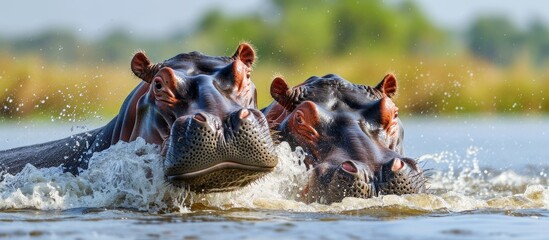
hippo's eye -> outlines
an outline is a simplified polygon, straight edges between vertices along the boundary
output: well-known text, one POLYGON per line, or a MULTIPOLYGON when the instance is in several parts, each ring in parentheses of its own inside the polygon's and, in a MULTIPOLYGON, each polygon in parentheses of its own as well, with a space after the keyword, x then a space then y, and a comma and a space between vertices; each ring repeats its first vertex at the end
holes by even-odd
POLYGON ((394 115, 394 119, 398 118, 398 110, 399 109, 395 110, 394 115))
POLYGON ((303 114, 302 112, 298 110, 296 113, 295 119, 298 124, 304 124, 305 120, 304 122, 303 114))
POLYGON ((154 87, 155 90, 161 90, 163 86, 162 83, 162 78, 160 76, 156 76, 158 77, 155 77, 152 83, 154 87))
POLYGON ((155 84, 154 87, 155 85, 155 89, 160 90, 162 87, 162 85, 160 81, 158 80, 156 80, 154 84, 155 84))

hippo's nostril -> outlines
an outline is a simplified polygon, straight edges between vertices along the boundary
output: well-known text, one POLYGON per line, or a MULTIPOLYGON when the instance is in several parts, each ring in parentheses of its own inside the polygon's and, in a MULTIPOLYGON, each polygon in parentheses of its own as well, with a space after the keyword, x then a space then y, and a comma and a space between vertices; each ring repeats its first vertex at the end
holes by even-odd
POLYGON ((194 115, 193 118, 194 119, 200 122, 206 122, 206 118, 203 114, 199 113, 198 113, 194 115))
POLYGON ((396 158, 393 161, 391 168, 392 171, 394 172, 398 172, 405 166, 404 161, 403 163, 400 159, 396 158))
POLYGON ((239 116, 240 119, 243 119, 249 116, 250 114, 250 112, 246 109, 242 109, 239 116))
POLYGON ((354 174, 358 172, 358 170, 355 164, 351 161, 346 161, 342 163, 341 166, 342 169, 349 173, 354 174))

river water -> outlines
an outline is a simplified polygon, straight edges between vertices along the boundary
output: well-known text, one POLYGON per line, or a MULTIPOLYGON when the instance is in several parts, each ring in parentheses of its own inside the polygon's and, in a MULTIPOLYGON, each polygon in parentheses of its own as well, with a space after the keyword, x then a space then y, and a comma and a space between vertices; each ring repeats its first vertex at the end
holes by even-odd
MULTIPOLYGON (((59 168, 39 169, 29 166, 22 172, 14 176, 6 175, 4 181, 0 183, 0 238, 13 239, 161 239, 374 239, 547 239, 549 232, 549 123, 548 117, 512 118, 442 118, 404 119, 406 156, 416 157, 432 173, 429 193, 399 196, 390 195, 368 199, 345 198, 342 202, 329 205, 307 204, 300 201, 300 190, 309 174, 297 163, 302 156, 283 143, 277 149, 281 161, 275 171, 252 185, 236 192, 211 194, 195 194, 171 187, 163 181, 158 147, 144 142, 120 143, 103 152, 94 155, 90 162, 90 168, 78 176, 63 173, 59 168)), ((60 138, 87 129, 79 126, 22 123, 0 125, 0 150, 60 138)))

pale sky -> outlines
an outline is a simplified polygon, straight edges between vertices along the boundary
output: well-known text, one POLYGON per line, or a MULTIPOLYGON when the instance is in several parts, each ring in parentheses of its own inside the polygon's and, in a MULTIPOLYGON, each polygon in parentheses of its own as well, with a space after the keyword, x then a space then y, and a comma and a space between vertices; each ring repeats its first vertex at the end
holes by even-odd
POLYGON ((475 20, 476 16, 483 14, 498 15, 503 15, 508 17, 519 26, 525 27, 534 19, 539 19, 549 26, 549 1, 543 0, 522 0, 518 1, 508 0, 414 0, 422 9, 437 25, 447 28, 461 30, 475 20))
POLYGON ((218 8, 229 14, 240 14, 261 9, 265 1, 259 0, 244 0, 232 1, 210 0, 195 0, 191 1, 177 0, 144 1, 132 0, 95 0, 89 1, 67 0, 5 0, 0 5, 0 35, 8 36, 32 34, 51 28, 60 27, 79 32, 84 37, 95 37, 103 35, 113 29, 122 27, 132 33, 141 36, 162 37, 176 29, 190 29, 207 10, 218 8))
MULTIPOLYGON (((47 29, 61 27, 78 32, 83 37, 99 37, 117 27, 121 27, 138 36, 163 37, 179 29, 191 29, 207 10, 215 8, 221 9, 228 14, 241 14, 257 10, 266 15, 277 15, 278 13, 270 8, 267 0, 240 0, 236 1, 228 0, 196 0, 192 1, 174 0, 151 1, 141 2, 134 0, 100 0, 86 1, 64 0, 5 0, 0 6, 0 37, 7 37, 36 34, 47 29)), ((539 18, 549 25, 549 1, 539 0, 523 0, 519 1, 503 0, 415 0, 428 17, 439 26, 451 30, 462 30, 479 14, 493 13, 505 15, 509 17, 518 24, 524 26, 534 18, 539 18)), ((402 0, 384 0, 390 3, 402 0)))

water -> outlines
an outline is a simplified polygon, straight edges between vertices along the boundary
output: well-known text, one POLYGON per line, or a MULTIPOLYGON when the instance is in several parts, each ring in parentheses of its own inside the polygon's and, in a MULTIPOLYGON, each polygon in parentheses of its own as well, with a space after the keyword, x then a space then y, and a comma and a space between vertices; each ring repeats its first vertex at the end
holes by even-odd
MULTIPOLYGON (((428 168, 433 169, 429 193, 400 196, 386 196, 369 199, 346 198, 342 202, 329 205, 307 204, 300 201, 300 189, 309 174, 297 163, 302 156, 298 152, 293 152, 283 143, 277 150, 281 160, 275 171, 264 179, 236 192, 217 194, 195 194, 171 187, 163 181, 158 147, 144 142, 120 143, 93 157, 90 163, 90 169, 75 177, 56 168, 36 169, 30 166, 17 176, 8 176, 0 185, 0 238, 75 239, 153 239, 164 238, 187 239, 338 239, 342 238, 387 239, 546 239, 549 225, 549 163, 546 159, 549 154, 549 118, 459 118, 455 119, 405 119, 406 139, 406 155, 416 157, 428 168)), ((20 124, 0 127, 1 149, 54 139, 84 130, 68 126, 20 124)))

